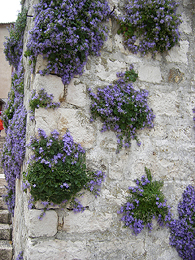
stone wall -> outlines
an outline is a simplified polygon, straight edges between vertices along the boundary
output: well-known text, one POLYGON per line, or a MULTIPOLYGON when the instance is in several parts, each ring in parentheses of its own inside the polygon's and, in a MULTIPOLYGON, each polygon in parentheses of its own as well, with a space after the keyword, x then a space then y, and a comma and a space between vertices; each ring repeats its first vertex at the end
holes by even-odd
MULTIPOLYGON (((136 236, 132 235, 131 230, 122 228, 123 224, 119 221, 120 217, 117 212, 127 196, 128 187, 134 184, 133 180, 143 175, 145 166, 151 170, 154 179, 164 181, 163 191, 175 217, 177 216, 177 205, 186 186, 190 184, 195 185, 194 163, 195 153, 194 125, 192 110, 195 106, 194 39, 194 11, 193 0, 180 0, 180 6, 178 11, 182 13, 183 22, 180 27, 181 35, 180 45, 175 47, 169 52, 152 59, 150 55, 143 57, 131 53, 124 49, 121 36, 117 35, 117 25, 111 18, 108 25, 110 29, 109 37, 102 49, 100 57, 89 57, 85 70, 82 76, 74 78, 68 86, 63 86, 60 78, 52 75, 42 77, 37 72, 44 64, 41 57, 37 58, 36 73, 32 76, 28 63, 28 59, 24 58, 25 74, 25 104, 27 108, 31 90, 43 88, 49 93, 53 93, 55 101, 61 101, 61 107, 56 110, 39 109, 35 111, 35 121, 31 122, 28 114, 27 125, 27 136, 26 140, 28 144, 31 136, 36 135, 38 127, 44 130, 48 134, 56 128, 62 136, 68 128, 75 141, 81 143, 86 150, 87 158, 87 164, 94 169, 102 169, 106 174, 106 179, 103 185, 100 197, 96 198, 90 194, 86 194, 82 199, 83 205, 89 208, 82 213, 76 214, 66 209, 62 210, 57 208, 49 210, 41 221, 37 218, 41 212, 40 208, 29 210, 28 205, 29 194, 22 193, 22 178, 16 182, 16 206, 15 210, 13 240, 16 258, 20 250, 24 252, 24 260, 55 260, 60 259, 73 260, 120 260, 125 259, 146 260, 163 260, 180 259, 175 249, 169 246, 169 230, 161 228, 154 223, 154 229, 150 234, 146 229, 136 236), (86 90, 89 86, 95 92, 98 87, 107 85, 116 79, 116 72, 125 71, 132 62, 138 74, 138 80, 133 84, 136 88, 149 90, 148 103, 156 115, 154 129, 147 129, 140 131, 139 138, 142 144, 139 148, 133 140, 131 147, 116 154, 116 135, 112 132, 101 133, 101 121, 90 122, 90 100, 86 90)), ((29 16, 27 25, 24 43, 24 51, 27 42, 28 32, 33 27, 33 20, 29 16)), ((33 4, 38 1, 26 0, 24 4, 29 8, 28 14, 33 14, 33 4)), ((117 8, 123 4, 118 0, 110 0, 111 9, 115 4, 117 8)), ((22 171, 26 169, 30 151, 27 151, 22 171)))

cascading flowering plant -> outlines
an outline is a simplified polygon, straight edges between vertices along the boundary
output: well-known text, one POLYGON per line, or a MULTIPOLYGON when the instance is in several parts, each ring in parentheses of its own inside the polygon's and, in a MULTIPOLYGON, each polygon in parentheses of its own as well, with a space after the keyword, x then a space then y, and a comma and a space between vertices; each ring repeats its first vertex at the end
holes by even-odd
POLYGON ((137 134, 137 130, 142 129, 146 127, 152 128, 155 116, 152 111, 149 107, 147 103, 147 99, 148 93, 146 90, 135 90, 132 84, 128 81, 135 81, 137 76, 133 69, 133 65, 131 65, 129 71, 122 73, 117 73, 118 80, 115 81, 114 85, 109 85, 103 88, 98 88, 97 94, 94 94, 90 88, 88 89, 90 97, 92 101, 90 108, 91 112, 91 121, 93 121, 99 116, 103 123, 102 131, 111 130, 116 132, 118 145, 117 152, 123 147, 129 147, 131 143, 131 139, 135 139, 140 147, 141 144, 138 139, 137 134))
POLYGON ((169 50, 179 42, 180 35, 178 28, 181 22, 180 15, 175 12, 179 4, 173 0, 131 0, 126 4, 125 9, 125 16, 117 19, 120 25, 120 29, 118 31, 119 34, 122 33, 124 37, 124 42, 126 46, 131 52, 136 53, 140 52, 143 56, 144 55, 150 52, 154 55, 158 52, 162 53, 163 52, 169 50))
POLYGON ((4 52, 7 60, 8 60, 10 65, 13 65, 16 71, 20 62, 21 57, 23 50, 23 37, 26 24, 27 14, 27 10, 24 8, 23 8, 21 13, 19 13, 16 21, 13 26, 10 26, 9 31, 9 37, 5 37, 6 41, 5 43, 4 41, 4 52))
POLYGON ((21 64, 20 62, 17 72, 13 73, 12 78, 12 84, 11 91, 8 97, 8 101, 3 114, 3 118, 5 125, 6 136, 5 141, 3 148, 1 162, 2 166, 4 170, 5 178, 7 182, 7 193, 5 196, 5 200, 9 210, 14 216, 15 196, 15 180, 20 177, 21 168, 23 161, 25 153, 25 147, 26 125, 26 111, 23 105, 23 82, 24 78, 22 62, 21 64))
POLYGON ((176 249, 180 257, 185 260, 194 260, 195 258, 195 189, 193 186, 189 185, 186 189, 183 194, 183 200, 179 202, 178 206, 178 210, 179 218, 175 219, 170 222, 170 233, 171 231, 170 240, 170 245, 174 246, 176 249))
POLYGON ((48 207, 48 206, 53 204, 62 206, 68 202, 69 202, 75 212, 83 211, 85 209, 76 197, 81 190, 83 189, 91 191, 95 196, 99 195, 100 188, 105 176, 103 172, 101 171, 94 172, 86 168, 85 155, 85 151, 80 144, 75 143, 69 131, 61 138, 59 138, 59 134, 55 129, 51 134, 51 136, 47 136, 43 130, 39 129, 38 132, 39 138, 32 137, 29 146, 33 153, 29 162, 27 172, 23 172, 24 180, 24 191, 29 187, 32 198, 31 202, 31 206, 41 199, 45 211, 48 207))
POLYGON ((83 71, 83 68, 86 63, 88 55, 100 55, 100 50, 107 35, 107 27, 101 23, 105 22, 108 18, 110 9, 107 1, 101 0, 61 0, 57 1, 49 0, 41 0, 35 7, 34 27, 30 32, 30 37, 27 46, 26 56, 29 56, 31 62, 34 66, 38 55, 43 55, 43 57, 47 59, 47 68, 44 70, 40 70, 40 74, 46 74, 53 73, 61 77, 64 84, 69 84, 70 80, 77 74, 81 75, 83 71))
POLYGON ((127 199, 127 202, 123 205, 118 213, 123 215, 121 219, 124 223, 124 227, 126 228, 128 227, 134 231, 132 232, 136 235, 139 234, 146 226, 150 230, 152 230, 152 219, 157 218, 157 221, 160 226, 164 226, 165 225, 169 226, 169 222, 171 221, 171 215, 170 210, 168 205, 167 207, 166 201, 163 194, 160 189, 162 188, 164 182, 158 181, 152 181, 151 173, 149 169, 145 168, 146 176, 141 176, 141 180, 137 179, 135 181, 137 186, 133 187, 129 187, 129 191, 130 195, 127 199))
POLYGON ((54 97, 53 94, 48 94, 43 88, 39 90, 37 94, 36 91, 37 90, 32 90, 31 96, 29 102, 31 116, 30 119, 33 120, 34 118, 35 109, 38 109, 39 107, 46 108, 52 108, 54 109, 59 107, 60 105, 60 103, 52 102, 54 97))

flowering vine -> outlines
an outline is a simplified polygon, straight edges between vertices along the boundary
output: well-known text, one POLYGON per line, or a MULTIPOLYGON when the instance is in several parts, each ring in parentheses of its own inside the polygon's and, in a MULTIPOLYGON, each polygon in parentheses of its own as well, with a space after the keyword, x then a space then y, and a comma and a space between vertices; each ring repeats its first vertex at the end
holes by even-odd
POLYGON ((39 139, 32 137, 29 146, 33 153, 29 162, 28 168, 26 174, 24 171, 24 190, 29 187, 33 199, 31 202, 31 207, 37 201, 41 200, 46 209, 50 205, 56 204, 61 205, 70 201, 75 212, 82 211, 85 209, 81 204, 77 198, 75 198, 82 189, 91 191, 95 196, 99 195, 100 188, 101 184, 105 177, 104 173, 100 171, 94 172, 86 168, 85 157, 85 151, 80 144, 75 143, 69 132, 66 132, 62 139, 59 138, 59 134, 55 129, 51 134, 51 136, 47 136, 43 130, 38 129, 39 139))
POLYGON ((158 181, 152 181, 151 173, 149 169, 145 168, 146 176, 142 176, 140 180, 136 178, 135 183, 138 185, 134 187, 129 187, 129 191, 130 195, 127 199, 127 202, 123 205, 118 213, 123 215, 121 219, 124 223, 124 227, 126 228, 128 227, 134 231, 132 232, 136 235, 139 234, 146 226, 150 230, 152 230, 152 219, 157 218, 157 221, 160 226, 164 226, 166 223, 168 227, 171 220, 171 214, 169 208, 166 203, 164 196, 160 189, 162 188, 164 182, 158 181))
POLYGON ((54 109, 59 107, 60 105, 60 103, 58 103, 52 102, 54 97, 53 94, 48 94, 43 88, 39 90, 37 94, 36 91, 37 90, 33 90, 31 94, 31 97, 29 101, 29 105, 31 110, 30 111, 32 115, 31 118, 32 121, 34 118, 35 109, 38 109, 39 107, 46 108, 52 108, 54 109))
POLYGON ((48 61, 46 70, 40 70, 40 74, 46 74, 53 73, 61 77, 64 84, 69 84, 70 80, 77 74, 81 75, 83 71, 83 68, 86 63, 88 55, 100 55, 100 50, 107 35, 107 27, 101 23, 107 20, 110 10, 108 2, 103 0, 69 0, 63 1, 41 0, 35 7, 35 23, 34 27, 30 32, 30 38, 27 47, 27 51, 25 55, 30 57, 30 62, 34 66, 38 55, 42 55, 48 61))
POLYGON ((162 53, 163 52, 169 50, 178 43, 180 36, 178 28, 181 22, 180 15, 175 12, 179 4, 173 0, 132 0, 127 2, 129 3, 125 6, 125 16, 118 19, 120 26, 118 33, 122 33, 124 37, 124 42, 127 47, 131 52, 136 53, 140 52, 143 56, 149 52, 153 54, 153 55, 158 52, 162 53))
POLYGON ((16 21, 14 25, 9 27, 9 37, 5 37, 7 41, 4 44, 4 51, 6 58, 9 62, 10 65, 13 65, 14 68, 17 69, 20 62, 20 60, 23 50, 23 37, 26 24, 27 14, 27 10, 24 8, 23 8, 21 13, 19 13, 16 21))
POLYGON ((118 80, 115 81, 114 85, 108 85, 102 89, 98 88, 97 94, 93 93, 90 88, 88 89, 90 97, 92 101, 90 108, 92 116, 90 121, 94 121, 99 116, 103 123, 102 131, 111 130, 116 132, 118 145, 117 152, 123 147, 129 147, 131 143, 131 139, 135 139, 140 147, 141 144, 138 139, 137 134, 137 130, 142 129, 146 127, 153 127, 153 121, 155 117, 152 111, 149 107, 147 103, 147 99, 148 93, 146 90, 135 90, 132 84, 128 81, 135 81, 137 76, 131 64, 130 70, 123 73, 117 73, 118 80))
POLYGON ((191 260, 195 259, 195 189, 193 186, 189 185, 186 189, 183 194, 183 200, 179 202, 178 206, 178 210, 179 218, 177 219, 172 220, 170 224, 170 233, 171 231, 170 240, 170 245, 174 246, 176 249, 179 255, 182 259, 187 260, 191 259, 191 260))
POLYGON ((7 193, 5 196, 6 203, 10 212, 10 213, 14 214, 15 199, 15 180, 20 177, 21 168, 23 161, 25 153, 25 145, 26 123, 26 111, 23 105, 23 81, 24 77, 22 64, 20 63, 17 71, 12 76, 12 82, 11 91, 9 94, 7 103, 3 114, 3 118, 5 123, 5 127, 6 135, 5 142, 3 148, 1 163, 4 170, 5 178, 7 182, 7 193))

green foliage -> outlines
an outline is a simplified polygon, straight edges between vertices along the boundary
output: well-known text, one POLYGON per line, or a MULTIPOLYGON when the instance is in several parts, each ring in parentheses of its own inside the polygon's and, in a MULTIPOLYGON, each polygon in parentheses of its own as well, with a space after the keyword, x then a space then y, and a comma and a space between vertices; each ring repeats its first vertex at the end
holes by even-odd
POLYGON ((181 22, 180 15, 175 12, 178 6, 177 2, 173 0, 133 0, 131 1, 127 1, 125 8, 126 13, 124 17, 119 18, 118 21, 120 25, 120 29, 118 30, 118 34, 123 34, 125 44, 129 50, 135 53, 139 52, 143 55, 150 53, 154 54, 158 52, 162 53, 163 52, 169 50, 179 42, 180 35, 178 29, 178 27, 181 22))
POLYGON ((14 26, 10 26, 9 31, 9 37, 4 37, 6 38, 6 42, 4 43, 4 47, 5 47, 4 51, 6 58, 9 62, 9 64, 14 66, 15 69, 17 69, 19 64, 20 60, 23 50, 23 38, 24 32, 26 25, 27 13, 27 9, 23 8, 22 12, 18 14, 18 16, 16 22, 15 21, 14 26))
POLYGON ((97 195, 99 190, 96 186, 100 186, 104 176, 101 171, 94 173, 86 168, 85 156, 85 152, 81 145, 74 142, 72 137, 68 131, 60 140, 58 131, 54 130, 48 138, 43 130, 39 129, 39 139, 32 138, 29 147, 34 152, 28 167, 27 173, 24 173, 24 179, 26 182, 26 188, 30 185, 30 192, 35 202, 39 200, 50 203, 59 204, 75 199, 76 194, 84 188, 89 190, 97 195))
POLYGON ((166 205, 166 201, 161 189, 163 186, 163 181, 152 181, 152 177, 151 173, 149 169, 145 168, 146 173, 146 177, 144 176, 141 177, 141 180, 137 179, 135 181, 137 185, 136 187, 129 187, 129 191, 130 195, 127 199, 127 202, 123 205, 118 213, 123 214, 123 216, 121 219, 124 223, 124 227, 128 227, 134 230, 134 234, 138 234, 143 230, 144 226, 149 227, 147 228, 152 229, 152 219, 156 217, 160 226, 163 226, 166 222, 167 226, 171 219, 171 214, 169 208, 170 207, 166 205))

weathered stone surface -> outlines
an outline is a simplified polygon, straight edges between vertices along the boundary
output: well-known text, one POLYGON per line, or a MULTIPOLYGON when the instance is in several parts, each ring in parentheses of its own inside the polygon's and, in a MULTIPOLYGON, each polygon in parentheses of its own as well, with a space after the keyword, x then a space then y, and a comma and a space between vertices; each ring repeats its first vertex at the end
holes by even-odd
POLYGON ((104 231, 111 227, 112 220, 112 215, 107 213, 103 214, 97 214, 86 209, 83 213, 79 214, 75 214, 74 212, 70 212, 64 219, 64 225, 63 230, 67 232, 68 233, 74 233, 76 232, 81 233, 85 232, 104 231))
POLYGON ((79 83, 79 81, 78 80, 74 78, 74 80, 73 78, 67 88, 67 90, 66 101, 71 104, 80 107, 85 107, 86 105, 87 100, 85 99, 87 98, 86 87, 84 84, 79 83))
POLYGON ((53 102, 59 102, 62 97, 63 97, 64 93, 64 86, 62 82, 60 77, 52 75, 48 75, 42 76, 40 74, 36 74, 33 86, 33 89, 35 89, 37 93, 41 88, 45 89, 48 94, 53 94, 54 98, 53 97, 53 102))
POLYGON ((89 260, 90 256, 85 241, 75 241, 77 242, 69 241, 63 241, 55 239, 55 240, 44 241, 40 241, 40 242, 34 244, 32 239, 28 241, 26 251, 24 255, 24 259, 33 260, 57 260, 61 259, 68 260, 89 260))
POLYGON ((189 48, 189 42, 187 41, 180 41, 179 43, 179 47, 178 45, 176 46, 171 49, 166 57, 166 58, 168 62, 172 62, 188 64, 188 59, 187 55, 189 48))
POLYGON ((138 76, 141 81, 144 81, 154 83, 160 83, 162 79, 161 74, 160 67, 158 66, 154 66, 150 64, 146 63, 144 64, 140 64, 139 68, 138 69, 138 76))
POLYGON ((59 119, 57 123, 58 123, 58 127, 59 131, 63 134, 65 134, 68 129, 72 135, 74 139, 74 141, 79 143, 85 148, 90 148, 94 145, 95 139, 95 131, 93 127, 90 123, 89 118, 85 115, 83 111, 72 109, 64 109, 60 108, 56 111, 58 111, 59 119))
POLYGON ((178 69, 172 68, 174 69, 170 69, 168 77, 168 81, 171 82, 176 83, 178 84, 184 80, 184 73, 183 73, 178 69))
POLYGON ((40 237, 44 236, 47 237, 54 236, 57 232, 57 224, 58 218, 56 212, 53 210, 51 210, 47 211, 45 216, 40 220, 39 218, 42 212, 41 210, 36 210, 32 209, 34 210, 29 210, 28 214, 26 217, 26 224, 28 229, 28 233, 29 237, 40 237))

